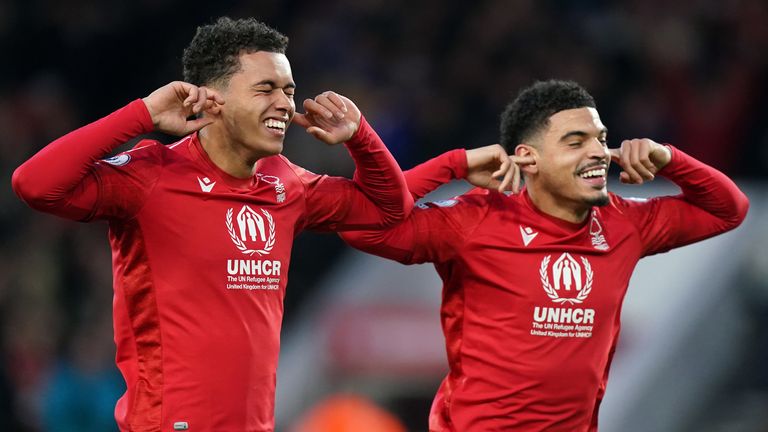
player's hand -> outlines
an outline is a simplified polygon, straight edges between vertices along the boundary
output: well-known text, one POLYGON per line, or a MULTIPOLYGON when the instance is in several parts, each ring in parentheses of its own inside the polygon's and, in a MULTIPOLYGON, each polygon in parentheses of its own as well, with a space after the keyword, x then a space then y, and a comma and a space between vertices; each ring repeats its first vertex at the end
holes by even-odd
POLYGON ((623 171, 620 174, 620 182, 628 184, 641 184, 645 181, 650 181, 655 178, 655 174, 667 165, 671 159, 671 152, 668 148, 649 139, 623 140, 620 149, 609 149, 612 160, 620 165, 623 171))
POLYGON ((327 91, 311 99, 306 99, 303 104, 305 113, 296 113, 293 118, 293 122, 305 128, 307 132, 326 144, 333 145, 348 141, 359 128, 361 117, 360 111, 350 99, 331 91, 327 91))
POLYGON ((224 99, 214 90, 204 87, 199 87, 182 81, 174 81, 156 90, 143 99, 151 116, 155 130, 174 135, 182 136, 202 128, 214 122, 212 118, 199 118, 188 120, 189 117, 212 107, 216 104, 225 104, 224 99))
POLYGON ((521 184, 521 177, 520 166, 533 163, 533 157, 509 156, 500 144, 495 144, 466 151, 468 170, 466 180, 474 186, 497 190, 501 192, 510 190, 514 193, 519 193, 521 184))

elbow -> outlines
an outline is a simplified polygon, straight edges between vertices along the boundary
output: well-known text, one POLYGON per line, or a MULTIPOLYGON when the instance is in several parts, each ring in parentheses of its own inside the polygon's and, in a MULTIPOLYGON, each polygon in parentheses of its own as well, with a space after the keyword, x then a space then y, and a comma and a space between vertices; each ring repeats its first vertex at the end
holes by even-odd
POLYGON ((377 245, 381 245, 383 241, 384 235, 384 231, 341 231, 337 233, 342 240, 349 246, 360 251, 377 255, 378 250, 377 245))
POLYGON ((408 191, 402 195, 402 200, 401 205, 397 206, 390 211, 383 211, 381 228, 385 228, 394 226, 404 221, 410 214, 413 208, 414 200, 408 191))
POLYGON ((749 200, 746 195, 741 191, 734 204, 734 211, 732 216, 728 219, 729 225, 729 229, 733 229, 739 226, 745 219, 747 215, 750 205, 749 200))
POLYGON ((390 259, 405 263, 405 260, 399 252, 391 246, 392 239, 391 234, 388 230, 373 230, 371 231, 345 231, 337 233, 344 242, 349 246, 357 250, 387 259, 390 259))
POLYGON ((342 240, 348 245, 356 249, 360 249, 360 250, 364 247, 364 243, 363 239, 366 234, 362 231, 339 231, 337 233, 342 240))
POLYGON ((379 257, 396 261, 406 265, 415 263, 412 258, 413 246, 402 240, 403 236, 408 236, 407 233, 398 229, 392 230, 352 231, 337 232, 338 234, 345 243, 353 248, 379 257))
POLYGON ((31 202, 39 198, 39 194, 35 190, 30 183, 29 178, 25 171, 25 167, 23 164, 13 172, 11 182, 12 188, 16 195, 23 201, 29 204, 31 202))
POLYGON ((721 214, 720 218, 723 223, 722 228, 723 232, 733 230, 742 224, 746 217, 749 209, 749 200, 743 192, 739 191, 736 195, 734 195, 733 200, 729 205, 727 211, 723 214, 721 214))
POLYGON ((34 180, 34 176, 29 173, 24 164, 13 171, 11 182, 12 188, 15 193, 24 203, 33 208, 39 210, 44 210, 50 206, 50 195, 48 191, 38 186, 34 180))

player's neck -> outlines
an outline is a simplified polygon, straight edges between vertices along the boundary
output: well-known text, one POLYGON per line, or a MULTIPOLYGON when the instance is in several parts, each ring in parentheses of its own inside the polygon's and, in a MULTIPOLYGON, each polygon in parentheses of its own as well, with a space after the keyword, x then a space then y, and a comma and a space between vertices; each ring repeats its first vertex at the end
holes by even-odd
POLYGON ((540 211, 546 214, 568 222, 578 224, 584 222, 588 217, 591 207, 580 203, 563 203, 563 200, 534 186, 529 184, 527 187, 527 192, 534 206, 540 211))
POLYGON ((248 178, 253 176, 256 162, 258 161, 259 157, 249 153, 244 146, 235 144, 232 140, 213 125, 209 125, 201 130, 198 135, 202 147, 211 161, 220 169, 233 177, 243 179, 248 178))

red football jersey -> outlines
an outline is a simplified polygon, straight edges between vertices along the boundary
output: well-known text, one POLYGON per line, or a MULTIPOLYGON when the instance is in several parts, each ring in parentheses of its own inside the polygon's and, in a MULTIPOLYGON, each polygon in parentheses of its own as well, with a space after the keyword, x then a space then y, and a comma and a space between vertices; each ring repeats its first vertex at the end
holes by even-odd
POLYGON ((194 133, 169 146, 144 140, 132 150, 100 162, 95 161, 123 142, 153 128, 144 103, 138 100, 107 117, 58 139, 19 168, 14 175, 14 190, 33 207, 73 219, 107 219, 114 272, 114 323, 117 363, 127 383, 127 391, 116 405, 116 418, 122 431, 272 431, 275 381, 284 297, 293 238, 303 229, 328 230, 382 227, 404 217, 412 201, 399 168, 374 131, 362 119, 360 129, 347 145, 358 167, 354 180, 312 174, 278 155, 258 160, 254 177, 242 180, 228 175, 211 162, 194 133))
MULTIPOLYGON (((630 201, 611 193, 609 206, 595 207, 585 222, 576 225, 542 213, 534 206, 525 190, 512 196, 477 189, 457 198, 418 206, 403 224, 385 231, 345 233, 341 236, 357 248, 407 264, 433 262, 444 283, 441 316, 450 369, 435 398, 429 420, 430 431, 482 432, 489 431, 594 431, 597 427, 597 414, 619 330, 621 305, 634 267, 640 258, 701 240, 736 227, 745 216, 749 202, 740 190, 724 175, 673 148, 673 159, 660 173, 681 186, 682 195, 630 201)), ((467 170, 464 151, 452 151, 405 173, 410 189, 416 197, 453 178, 463 178, 467 170)))

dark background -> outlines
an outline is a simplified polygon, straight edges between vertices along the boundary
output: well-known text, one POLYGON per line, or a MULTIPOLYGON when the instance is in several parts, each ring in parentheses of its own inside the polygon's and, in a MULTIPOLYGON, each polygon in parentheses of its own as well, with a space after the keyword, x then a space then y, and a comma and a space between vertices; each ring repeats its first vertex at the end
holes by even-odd
MULTIPOLYGON (((725 1, 481 1, 473 2, 353 0, 335 1, 184 2, 168 0, 98 1, 1 0, 0 5, 0 159, 4 182, 0 199, 0 431, 100 431, 114 429, 112 408, 124 385, 113 364, 110 257, 104 224, 83 225, 37 214, 18 201, 10 189, 10 176, 14 168, 54 138, 108 113, 181 76, 180 56, 198 26, 222 15, 259 18, 291 37, 288 53, 297 85, 298 102, 330 88, 353 99, 384 139, 404 169, 451 148, 480 146, 498 141, 498 114, 519 89, 541 78, 574 78, 592 92, 609 133, 609 146, 618 146, 623 138, 646 137, 672 144, 739 179, 764 180, 768 169, 768 129, 765 125, 768 52, 768 2, 761 0, 725 1)), ((344 247, 335 236, 309 234, 297 239, 286 303, 286 324, 344 247)), ((327 149, 294 127, 286 140, 286 156, 314 171, 351 175, 351 164, 342 149, 327 149)))

